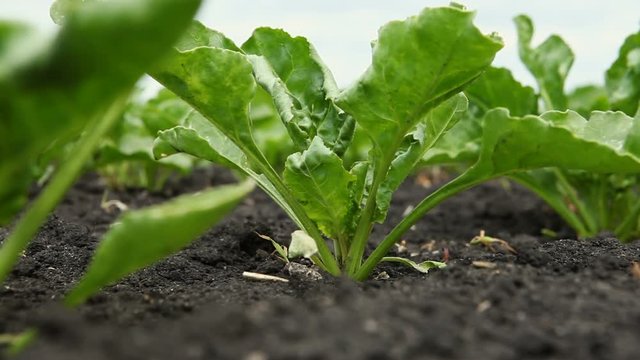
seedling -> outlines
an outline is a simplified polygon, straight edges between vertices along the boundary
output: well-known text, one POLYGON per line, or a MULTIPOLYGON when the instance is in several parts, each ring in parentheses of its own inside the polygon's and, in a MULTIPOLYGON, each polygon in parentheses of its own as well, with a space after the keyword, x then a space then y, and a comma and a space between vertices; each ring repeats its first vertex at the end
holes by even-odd
POLYGON ((272 253, 276 253, 278 254, 278 258, 282 260, 283 262, 288 263, 289 261, 288 254, 288 250, 286 246, 281 245, 274 240, 270 237, 265 235, 260 234, 256 232, 255 234, 261 238, 270 242, 274 248, 274 252, 272 253))
POLYGON ((485 235, 485 231, 481 230, 478 236, 472 238, 469 243, 471 245, 481 245, 488 249, 492 252, 497 252, 496 246, 512 254, 517 255, 517 252, 507 241, 485 235))

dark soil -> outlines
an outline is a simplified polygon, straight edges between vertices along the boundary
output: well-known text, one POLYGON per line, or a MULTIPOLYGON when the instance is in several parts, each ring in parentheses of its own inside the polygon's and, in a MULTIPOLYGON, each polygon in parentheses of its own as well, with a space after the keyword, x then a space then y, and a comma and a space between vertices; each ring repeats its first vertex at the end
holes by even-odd
MULTIPOLYGON (((84 271, 99 238, 116 216, 99 208, 103 187, 96 176, 86 176, 76 185, 43 228, 0 291, 0 333, 15 333, 36 325, 40 336, 18 359, 243 359, 247 360, 294 359, 640 359, 640 280, 631 276, 630 265, 640 259, 640 244, 622 245, 607 235, 586 241, 548 239, 539 235, 542 228, 557 230, 564 238, 572 235, 542 202, 517 186, 496 181, 456 196, 432 211, 406 237, 406 252, 398 255, 438 260, 448 256, 448 268, 422 275, 396 265, 382 265, 375 273, 385 272, 390 278, 357 284, 344 279, 325 278, 315 282, 292 279, 289 283, 252 282, 241 277, 244 270, 284 276, 282 263, 270 254, 270 244, 255 235, 255 231, 286 243, 294 225, 263 193, 255 192, 224 221, 181 252, 102 291, 79 309, 65 309, 59 301, 84 271), (481 230, 510 242, 518 251, 517 255, 466 245, 481 230), (477 268, 476 261, 490 262, 494 268, 477 268)), ((395 223, 409 205, 415 204, 430 191, 410 181, 398 192, 388 222, 395 223)), ((169 187, 187 192, 233 180, 225 172, 206 170, 169 187)), ((141 190, 110 194, 134 208, 162 201, 174 194, 150 194, 141 190)), ((390 227, 378 226, 372 241, 378 240, 390 227)), ((0 240, 8 233, 0 229, 0 240)))

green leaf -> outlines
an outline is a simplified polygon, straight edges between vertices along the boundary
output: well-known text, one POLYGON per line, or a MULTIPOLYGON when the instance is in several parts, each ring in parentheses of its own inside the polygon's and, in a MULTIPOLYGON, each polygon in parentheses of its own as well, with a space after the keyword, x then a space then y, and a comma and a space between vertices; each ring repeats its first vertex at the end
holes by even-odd
POLYGON ((267 91, 260 87, 256 89, 256 95, 250 105, 250 116, 253 128, 253 134, 257 145, 261 149, 269 163, 273 165, 276 171, 281 172, 284 168, 284 164, 287 157, 297 150, 283 123, 276 109, 270 94, 266 92, 267 91))
POLYGON ((523 116, 537 113, 537 97, 533 88, 523 85, 515 79, 509 70, 504 68, 500 68, 490 67, 475 81, 464 91, 471 102, 481 110, 478 115, 482 115, 487 111, 494 108, 501 107, 509 109, 511 114, 515 116, 523 116))
POLYGON ((586 86, 582 86, 575 89, 568 95, 568 108, 579 113, 582 117, 587 117, 595 110, 604 111, 611 109, 606 89, 600 86, 592 85, 588 85, 586 86))
MULTIPOLYGON (((277 168, 281 169, 287 156, 296 151, 276 110, 270 95, 263 88, 256 88, 256 93, 250 104, 249 114, 255 141, 269 162, 277 168)), ((210 47, 230 50, 244 54, 244 51, 237 46, 228 38, 218 31, 208 28, 195 20, 176 46, 179 51, 187 51, 199 47, 210 47)))
POLYGON ((445 135, 460 119, 467 110, 468 102, 464 94, 460 93, 444 102, 430 112, 423 118, 414 131, 408 134, 397 152, 386 177, 377 194, 376 203, 378 211, 376 218, 380 223, 384 220, 391 201, 392 195, 421 160, 427 151, 445 135))
POLYGON ((243 54, 230 50, 207 47, 198 47, 183 52, 175 50, 171 58, 166 61, 152 73, 153 77, 188 103, 221 131, 227 137, 231 140, 256 162, 262 161, 263 156, 253 140, 250 121, 248 114, 250 104, 254 96, 256 84, 252 74, 252 65, 243 54))
POLYGON ((640 101, 640 31, 627 37, 619 51, 619 56, 611 66, 606 73, 606 86, 613 110, 620 110, 633 117, 638 110, 638 105, 640 101))
POLYGON ((55 23, 59 25, 63 25, 66 18, 81 9, 84 3, 94 2, 97 0, 55 0, 50 8, 50 17, 55 23))
POLYGON ((472 22, 475 13, 457 8, 427 8, 419 14, 404 21, 391 22, 380 29, 378 41, 374 43, 372 64, 358 81, 339 96, 338 104, 352 115, 373 140, 378 161, 391 161, 398 146, 406 135, 431 110, 448 98, 460 91, 479 75, 491 62, 503 43, 495 37, 482 35, 472 22))
POLYGON ((508 109, 513 116, 521 116, 537 113, 537 97, 533 89, 518 82, 507 69, 490 67, 464 91, 469 99, 469 111, 427 151, 422 160, 422 165, 449 164, 471 164, 478 159, 482 133, 481 122, 482 118, 487 111, 494 108, 503 107, 508 109))
POLYGON ((148 133, 154 136, 160 131, 171 128, 180 124, 185 117, 191 112, 192 108, 182 100, 178 98, 175 94, 165 89, 161 89, 156 96, 146 102, 133 111, 134 115, 140 118, 146 128, 148 133))
POLYGON ((314 255, 318 253, 318 249, 314 239, 305 232, 301 230, 295 230, 291 235, 291 242, 289 248, 289 258, 294 259, 292 258, 302 257, 311 259, 314 255))
POLYGON ((255 30, 249 40, 242 45, 242 49, 249 54, 259 55, 259 58, 253 58, 256 79, 273 97, 282 119, 295 143, 302 149, 306 149, 313 138, 318 135, 330 149, 340 156, 344 153, 353 135, 355 124, 352 118, 340 112, 331 100, 338 95, 338 89, 331 73, 321 60, 312 45, 304 37, 292 37, 283 30, 262 27, 255 30))
POLYGON ((357 82, 340 94, 337 101, 338 105, 355 118, 361 128, 371 139, 373 147, 369 153, 372 170, 372 180, 368 190, 367 201, 361 215, 347 259, 348 273, 355 276, 360 266, 366 243, 374 221, 379 218, 376 194, 386 176, 398 149, 402 146, 407 134, 415 130, 416 125, 432 110, 449 98, 463 90, 491 64, 496 53, 503 45, 500 39, 493 35, 485 36, 472 24, 475 13, 456 7, 427 8, 418 15, 405 20, 391 22, 380 29, 378 40, 373 46, 372 63, 357 82))
POLYGON ((534 30, 533 24, 530 18, 524 15, 518 15, 514 20, 518 34, 518 43, 519 55, 522 61, 532 74, 538 83, 540 94, 546 105, 546 110, 566 110, 568 103, 564 90, 565 81, 574 60, 574 55, 570 47, 566 44, 562 38, 556 35, 552 35, 537 47, 533 48, 531 43, 532 41, 534 30))
POLYGON ((288 262, 289 262, 288 255, 288 251, 286 247, 278 243, 270 237, 269 236, 256 233, 259 237, 268 241, 270 241, 276 252, 279 254, 283 261, 288 262))
POLYGON ((348 214, 352 205, 352 200, 350 191, 351 185, 355 180, 354 176, 344 169, 341 159, 325 145, 320 137, 315 137, 311 143, 310 147, 303 152, 291 155, 287 160, 283 176, 285 183, 300 202, 310 218, 315 222, 323 233, 334 240, 343 240, 349 232, 348 214))
POLYGON ((473 164, 479 157, 482 133, 482 125, 481 121, 467 113, 467 116, 465 116, 436 142, 433 147, 426 152, 422 159, 421 164, 425 165, 462 164, 473 164))
POLYGON ((158 135, 153 146, 153 151, 155 158, 161 159, 180 152, 189 154, 196 157, 235 169, 241 170, 250 168, 247 158, 239 147, 227 137, 223 133, 200 114, 193 110, 185 119, 182 125, 158 132, 158 135))
POLYGON ((280 205, 296 223, 300 225, 300 221, 294 213, 281 194, 277 191, 272 183, 262 175, 252 169, 246 155, 239 147, 199 113, 193 111, 185 120, 184 124, 171 129, 159 132, 158 137, 154 144, 153 151, 156 158, 163 158, 181 152, 188 154, 198 158, 221 164, 240 171, 254 179, 258 185, 280 205))
POLYGON ((417 263, 409 259, 404 258, 400 257, 383 257, 380 261, 386 262, 390 262, 399 263, 408 267, 410 267, 421 273, 427 274, 430 269, 437 268, 443 268, 447 266, 446 263, 435 261, 428 260, 420 263, 417 263))
POLYGON ((37 32, 25 30, 23 26, 0 24, 0 115, 0 134, 11 134, 0 143, 0 193, 0 224, 4 224, 24 203, 26 191, 33 176, 30 171, 41 154, 55 144, 64 143, 76 138, 91 119, 103 111, 119 96, 128 91, 151 64, 159 59, 186 26, 200 4, 199 0, 176 1, 168 0, 155 1, 146 0, 137 2, 115 1, 107 4, 99 2, 84 4, 64 21, 64 25, 55 37, 45 36, 37 32))
POLYGON ((147 186, 154 190, 153 184, 162 186, 162 178, 177 170, 184 174, 188 173, 195 165, 196 160, 184 154, 175 156, 158 161, 153 157, 152 148, 157 132, 179 125, 191 110, 189 106, 170 92, 163 89, 153 98, 145 102, 132 101, 122 120, 116 124, 107 138, 103 141, 96 155, 95 165, 100 173, 115 183, 109 185, 122 186, 147 186))
POLYGON ((70 305, 78 305, 104 286, 110 284, 183 248, 221 219, 255 187, 251 181, 237 185, 223 186, 200 193, 185 195, 165 203, 140 210, 128 212, 122 215, 110 231, 105 234, 86 273, 77 285, 66 298, 66 303, 70 305))
POLYGON ((499 175, 517 171, 547 167, 557 167, 565 169, 573 169, 604 173, 631 173, 640 171, 640 122, 631 118, 620 112, 594 112, 589 120, 582 118, 579 114, 572 111, 561 112, 551 111, 538 116, 511 117, 505 109, 496 109, 488 112, 484 119, 482 146, 480 158, 474 167, 485 174, 499 175))
POLYGON ((218 31, 210 29, 198 21, 193 21, 190 27, 188 28, 175 46, 178 51, 186 51, 194 49, 198 47, 210 47, 230 50, 238 52, 243 52, 234 42, 218 31))

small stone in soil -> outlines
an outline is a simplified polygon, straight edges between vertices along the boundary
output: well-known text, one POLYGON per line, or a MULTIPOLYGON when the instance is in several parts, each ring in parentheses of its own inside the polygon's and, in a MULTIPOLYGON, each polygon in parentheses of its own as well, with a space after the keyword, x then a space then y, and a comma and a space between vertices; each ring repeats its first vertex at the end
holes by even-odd
POLYGON ((285 272, 295 279, 303 281, 317 281, 323 279, 322 275, 316 270, 310 267, 297 263, 293 262, 289 262, 285 267, 285 272))

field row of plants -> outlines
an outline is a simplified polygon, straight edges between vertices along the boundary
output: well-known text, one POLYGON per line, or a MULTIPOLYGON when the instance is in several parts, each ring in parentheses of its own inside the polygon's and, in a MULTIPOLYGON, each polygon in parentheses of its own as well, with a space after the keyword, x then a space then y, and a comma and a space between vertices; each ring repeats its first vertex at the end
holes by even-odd
POLYGON ((168 178, 211 163, 228 167, 237 175, 238 183, 183 196, 146 209, 126 211, 104 236, 83 279, 66 298, 67 304, 78 305, 104 286, 183 248, 221 219, 257 186, 272 198, 297 225, 288 249, 274 241, 274 245, 284 257, 306 257, 327 273, 360 281, 367 280, 381 261, 401 262, 423 272, 446 265, 436 261, 417 262, 385 255, 419 219, 448 198, 491 179, 507 177, 533 191, 561 216, 580 238, 589 238, 603 231, 611 231, 623 242, 640 237, 639 165, 640 160, 640 31, 625 38, 602 83, 566 90, 564 86, 575 55, 561 37, 554 34, 538 45, 533 44, 533 21, 524 15, 515 18, 520 58, 537 81, 537 89, 519 83, 508 70, 490 65, 504 44, 498 34, 483 34, 473 23, 475 13, 459 5, 426 9, 409 19, 384 24, 373 44, 371 65, 356 82, 341 90, 309 41, 279 29, 259 28, 242 45, 192 19, 201 2, 197 0, 88 1, 58 0, 51 9, 52 18, 61 26, 55 37, 47 37, 20 23, 0 22, 0 128, 5 140, 0 143, 0 224, 12 230, 0 249, 0 282, 4 280, 42 224, 81 173, 96 170, 111 187, 142 187, 160 191, 168 178), (395 190, 418 169, 445 166, 454 177, 416 205, 370 253, 366 252, 373 226, 384 222, 395 190), (142 101, 135 84, 146 73, 166 87, 154 97, 142 101), (28 202, 30 188, 38 194, 28 202))

